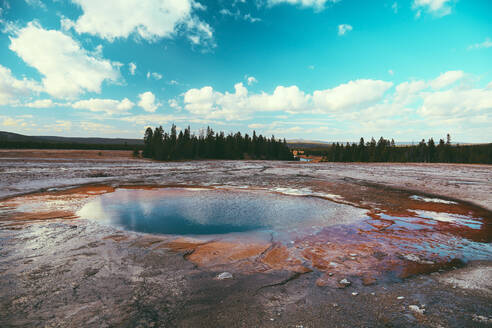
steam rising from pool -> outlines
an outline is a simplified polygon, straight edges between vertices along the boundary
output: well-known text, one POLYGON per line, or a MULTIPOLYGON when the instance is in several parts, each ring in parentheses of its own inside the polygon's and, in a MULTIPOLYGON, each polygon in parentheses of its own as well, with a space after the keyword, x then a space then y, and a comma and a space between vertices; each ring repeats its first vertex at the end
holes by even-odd
POLYGON ((188 188, 162 188, 149 190, 141 189, 119 189, 112 193, 102 195, 85 205, 77 214, 82 218, 91 219, 127 230, 149 233, 181 235, 210 235, 262 230, 289 231, 308 229, 320 229, 327 226, 354 222, 362 219, 365 212, 359 209, 314 197, 304 197, 281 195, 264 191, 240 191, 188 188))

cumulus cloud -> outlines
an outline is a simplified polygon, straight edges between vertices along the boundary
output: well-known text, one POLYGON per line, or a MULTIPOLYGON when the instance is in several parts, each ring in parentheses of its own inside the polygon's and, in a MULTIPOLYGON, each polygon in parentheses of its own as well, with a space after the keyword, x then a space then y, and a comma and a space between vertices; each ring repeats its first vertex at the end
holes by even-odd
MULTIPOLYGON (((252 121, 248 126, 253 129, 261 129, 270 133, 294 133, 294 128, 302 125, 302 118, 306 113, 321 115, 306 124, 302 132, 315 131, 314 125, 332 130, 337 128, 334 122, 351 128, 356 136, 366 133, 382 133, 397 135, 402 131, 408 133, 412 127, 427 135, 463 131, 460 127, 481 126, 486 130, 492 122, 492 81, 482 88, 466 83, 453 88, 453 84, 468 74, 461 71, 449 71, 441 74, 434 79, 406 81, 394 86, 392 82, 367 79, 353 80, 328 89, 316 90, 309 94, 294 86, 277 86, 272 93, 252 93, 241 83, 235 84, 233 92, 220 92, 209 86, 191 89, 183 94, 183 109, 191 114, 193 118, 224 120, 245 120, 253 118, 258 112, 263 116, 268 112, 278 112, 284 115, 288 113, 289 117, 281 116, 285 123, 290 116, 292 121, 288 124, 267 125, 252 121), (402 127, 395 131, 395 126, 402 127)), ((315 130, 324 134, 330 131, 315 130)), ((345 129, 339 133, 348 133, 345 129)))
POLYGON ((398 103, 402 104, 406 104, 410 103, 415 100, 419 93, 427 87, 427 83, 421 79, 417 81, 412 81, 408 82, 408 81, 403 82, 396 86, 396 90, 394 96, 394 100, 398 103))
POLYGON ((456 82, 464 77, 464 72, 462 71, 447 71, 432 81, 430 82, 430 86, 434 89, 441 89, 450 85, 456 82))
POLYGON ((488 89, 467 89, 463 90, 451 90, 435 92, 430 92, 423 95, 423 103, 418 112, 424 116, 451 118, 469 116, 482 112, 486 112, 490 113, 492 109, 492 90, 488 89))
POLYGON ((161 105, 160 103, 156 103, 156 98, 155 96, 152 92, 148 91, 143 93, 139 94, 139 99, 138 106, 139 106, 143 109, 148 112, 155 112, 157 108, 161 105))
POLYGON ((17 104, 20 98, 29 97, 42 91, 42 86, 37 82, 26 78, 20 79, 16 79, 12 74, 10 69, 0 65, 0 105, 17 104))
POLYGON ((210 85, 199 89, 191 89, 183 94, 184 108, 194 114, 212 118, 224 118, 228 120, 249 118, 253 112, 282 111, 289 113, 312 112, 334 112, 342 110, 351 110, 380 100, 386 91, 392 86, 391 82, 375 80, 356 80, 338 86, 332 89, 318 90, 311 95, 302 91, 296 86, 277 86, 271 94, 267 93, 250 94, 245 86, 241 83, 236 83, 234 93, 227 92, 223 93, 214 90, 210 85))
POLYGON ((324 111, 338 111, 358 108, 375 102, 381 100, 384 94, 394 83, 379 80, 361 79, 342 84, 331 89, 316 91, 313 94, 313 101, 318 108, 324 111))
POLYGON ((130 62, 128 66, 129 66, 129 70, 131 75, 135 75, 137 67, 135 63, 131 62, 130 62))
POLYGON ((451 0, 414 0, 412 6, 417 12, 417 18, 420 17, 422 9, 437 16, 443 16, 447 15, 451 13, 451 8, 450 4, 451 0))
POLYGON ((212 28, 206 23, 201 21, 193 12, 206 9, 203 5, 193 0, 176 0, 172 1, 154 0, 147 0, 143 2, 139 0, 71 0, 75 4, 79 5, 83 13, 75 22, 71 21, 69 25, 79 33, 86 33, 98 36, 110 41, 119 38, 127 38, 133 34, 148 41, 154 41, 164 38, 170 38, 180 31, 184 31, 193 38, 194 42, 202 44, 210 42, 213 38, 212 28))
POLYGON ((103 99, 92 98, 88 100, 81 100, 71 104, 71 107, 78 109, 87 110, 95 112, 103 112, 109 115, 118 114, 122 114, 126 113, 134 107, 134 103, 129 100, 130 99, 124 98, 123 100, 103 99))
POLYGON ((272 94, 264 93, 249 95, 247 90, 242 83, 238 83, 234 86, 235 90, 233 94, 228 92, 223 93, 215 91, 212 87, 208 86, 198 89, 191 89, 184 93, 184 97, 185 109, 194 114, 201 115, 211 118, 224 118, 228 120, 240 120, 247 119, 254 111, 279 111, 296 112, 304 110, 307 106, 309 97, 296 86, 285 87, 281 86, 276 87, 272 94))
POLYGON ((342 25, 338 25, 338 35, 340 36, 344 35, 348 32, 352 31, 353 27, 351 25, 345 24, 340 24, 342 25))
POLYGON ((22 58, 24 62, 38 70, 43 76, 42 82, 44 87, 44 91, 57 98, 73 98, 85 92, 100 92, 102 83, 106 81, 117 81, 120 77, 118 64, 103 58, 96 54, 92 54, 85 50, 79 43, 60 31, 43 29, 38 23, 30 22, 26 27, 16 30, 10 40, 9 48, 22 58))

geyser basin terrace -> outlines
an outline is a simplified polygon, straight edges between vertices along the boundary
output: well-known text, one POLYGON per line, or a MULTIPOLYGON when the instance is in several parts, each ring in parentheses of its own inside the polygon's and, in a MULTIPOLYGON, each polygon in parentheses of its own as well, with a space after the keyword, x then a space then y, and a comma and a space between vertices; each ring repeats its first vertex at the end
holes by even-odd
POLYGON ((277 188, 268 189, 255 187, 237 188, 222 186, 203 188, 137 186, 116 188, 108 186, 89 186, 78 188, 13 198, 4 202, 8 218, 21 222, 38 217, 44 219, 69 218, 87 219, 120 231, 126 230, 153 235, 157 240, 150 245, 180 252, 190 252, 185 258, 200 266, 212 270, 225 269, 243 273, 284 270, 301 273, 315 271, 321 274, 316 283, 320 286, 342 287, 339 282, 344 276, 356 277, 366 284, 372 284, 379 280, 409 277, 413 275, 461 266, 471 260, 485 260, 492 257, 491 228, 487 212, 459 202, 421 196, 394 190, 376 194, 377 188, 372 187, 364 193, 364 204, 357 200, 353 193, 341 195, 313 191, 309 189, 277 188), (367 195, 374 199, 379 196, 385 199, 386 208, 367 206, 367 195))
MULTIPOLYGON (((63 157, 52 159, 0 159, 0 184, 5 197, 0 203, 0 325, 109 326, 167 325, 181 327, 238 325, 275 327, 364 326, 392 325, 401 327, 432 326, 454 327, 486 326, 491 314, 491 260, 490 167, 465 165, 311 164, 254 161, 238 162, 220 161, 181 163, 156 163, 115 158, 111 159, 78 160, 63 157), (109 213, 113 203, 119 211, 129 204, 143 213, 161 212, 155 207, 136 205, 161 199, 190 199, 203 197, 201 208, 218 205, 214 200, 227 198, 248 213, 255 213, 251 227, 242 220, 221 233, 207 234, 170 234, 138 232, 95 217, 84 219, 82 208, 104 204, 104 212, 109 213), (282 225, 265 214, 284 202, 302 215, 301 225, 293 216, 283 214, 282 225), (233 279, 219 280, 216 276, 225 271, 232 273, 233 279), (410 309, 411 304, 425 309, 423 316, 410 309), (254 221, 261 216, 271 218, 266 221, 254 221), (340 284, 345 278, 351 285, 340 284), (466 201, 478 202, 482 208, 466 201)), ((206 216, 207 212, 193 209, 186 217, 206 216)), ((180 211, 179 202, 171 200, 168 205, 180 211)))

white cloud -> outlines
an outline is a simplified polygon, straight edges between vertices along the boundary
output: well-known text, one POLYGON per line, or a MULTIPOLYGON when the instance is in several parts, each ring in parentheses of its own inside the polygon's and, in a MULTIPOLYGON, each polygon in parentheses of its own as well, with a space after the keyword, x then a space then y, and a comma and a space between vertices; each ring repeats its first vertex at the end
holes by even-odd
POLYGON ((381 100, 384 94, 394 83, 379 80, 361 79, 342 84, 331 89, 316 91, 313 94, 313 101, 316 106, 323 111, 334 111, 355 109, 381 100))
POLYGON ((43 9, 46 9, 46 5, 40 0, 25 0, 25 2, 29 5, 33 7, 39 7, 43 9))
POLYGON ((430 86, 434 89, 441 89, 450 85, 454 83, 463 78, 465 74, 464 73, 463 71, 447 71, 432 81, 430 82, 430 86))
MULTIPOLYGON (((454 135, 471 133, 470 127, 481 127, 486 130, 492 122, 492 81, 483 88, 474 87, 469 84, 460 84, 459 88, 447 89, 467 74, 461 71, 445 72, 434 79, 406 81, 393 87, 393 83, 379 80, 361 79, 341 84, 330 89, 316 90, 312 93, 305 93, 296 86, 285 87, 281 86, 276 87, 273 92, 250 93, 242 83, 235 84, 234 92, 220 92, 209 86, 197 89, 191 89, 183 94, 183 107, 194 119, 201 118, 207 120, 217 119, 229 121, 234 120, 240 121, 255 118, 257 113, 264 117, 269 112, 278 112, 290 115, 282 118, 284 123, 268 124, 249 122, 248 127, 252 129, 260 129, 265 132, 295 136, 297 127, 303 126, 302 133, 318 133, 325 135, 340 125, 345 127, 337 133, 347 135, 351 132, 356 138, 361 135, 375 133, 379 135, 400 136, 404 134, 405 138, 419 136, 427 137, 432 136, 436 137, 448 132, 454 135), (318 115, 313 117, 309 123, 303 124, 302 119, 307 113, 318 115)), ((480 140, 487 139, 490 134, 480 135, 480 140)))
POLYGON ((162 38, 170 38, 180 31, 185 31, 199 39, 197 43, 211 42, 213 36, 211 27, 194 15, 194 11, 206 9, 203 5, 193 0, 175 0, 171 1, 153 0, 147 0, 143 2, 139 0, 71 0, 82 8, 83 13, 72 25, 78 33, 88 33, 112 41, 117 38, 128 38, 132 33, 148 41, 155 41, 162 38))
POLYGON ((218 12, 222 15, 227 16, 234 16, 234 15, 229 9, 225 8, 222 9, 218 12))
POLYGON ((0 65, 0 105, 14 104, 18 103, 20 98, 29 97, 42 91, 42 86, 38 82, 25 78, 20 80, 15 78, 12 74, 10 69, 0 65))
POLYGON ((157 108, 161 105, 160 103, 156 103, 156 98, 155 96, 152 92, 148 91, 138 95, 140 100, 139 99, 138 105, 146 111, 149 112, 155 112, 157 108))
POLYGON ((370 104, 379 101, 387 90, 392 86, 391 82, 375 80, 356 80, 330 89, 314 91, 312 95, 304 93, 296 86, 277 86, 271 95, 264 92, 250 95, 242 83, 237 83, 234 87, 236 92, 232 93, 227 92, 223 93, 214 90, 210 85, 199 89, 191 89, 183 94, 184 108, 193 114, 211 118, 224 118, 228 120, 237 120, 248 119, 254 112, 277 111, 283 111, 288 113, 315 112, 327 113, 336 111, 356 109, 370 104))
POLYGON ((72 123, 71 121, 61 120, 56 120, 55 123, 47 125, 45 127, 51 131, 60 132, 64 132, 69 131, 72 127, 72 123))
POLYGON ((81 121, 80 126, 83 130, 89 131, 93 131, 104 132, 104 131, 113 130, 113 127, 108 125, 94 122, 82 122, 81 121))
POLYGON ((159 73, 155 72, 147 72, 146 76, 148 80, 149 79, 151 78, 151 77, 155 79, 156 80, 160 80, 164 77, 159 73))
POLYGON ((235 12, 233 12, 226 8, 224 8, 220 10, 219 13, 224 16, 230 16, 236 19, 239 19, 253 23, 261 21, 261 19, 256 17, 254 17, 250 14, 244 14, 244 16, 238 8, 235 12))
POLYGON ((345 24, 340 24, 342 25, 338 25, 338 35, 343 36, 341 35, 345 35, 348 32, 352 31, 353 27, 351 25, 345 24))
POLYGON ((434 92, 430 92, 423 95, 423 103, 418 112, 424 116, 452 118, 461 117, 470 117, 480 112, 490 113, 492 109, 492 90, 488 89, 466 89, 464 90, 451 90, 434 92))
POLYGON ((256 111, 280 111, 295 112, 302 111, 307 108, 309 97, 296 86, 285 87, 281 86, 276 87, 273 94, 264 93, 249 95, 247 90, 242 83, 237 83, 234 87, 236 92, 232 93, 227 92, 223 93, 214 91, 212 87, 208 86, 198 89, 191 89, 184 93, 184 97, 185 109, 196 115, 201 115, 210 118, 224 118, 228 120, 241 120, 248 119, 251 114, 256 111))
POLYGON ((105 80, 112 81, 117 81, 120 77, 118 65, 96 55, 91 54, 81 47, 79 43, 60 31, 43 29, 38 23, 31 22, 24 28, 15 31, 15 35, 10 37, 11 42, 9 48, 13 51, 29 65, 35 68, 44 76, 42 80, 45 91, 56 98, 72 98, 84 92, 100 92, 101 85, 105 80))
POLYGON ((250 23, 260 22, 261 20, 260 18, 254 17, 250 14, 248 13, 249 14, 245 14, 243 17, 244 20, 247 21, 252 22, 250 23))
POLYGON ((25 119, 16 119, 11 117, 7 117, 3 116, 4 117, 0 117, 1 121, 1 125, 8 128, 23 127, 27 126, 27 123, 23 120, 25 119))
POLYGON ((283 4, 299 5, 302 7, 311 7, 317 10, 321 10, 325 7, 326 3, 335 3, 341 0, 267 0, 267 3, 272 6, 274 5, 283 4))
POLYGON ((258 82, 256 78, 252 76, 246 76, 247 84, 250 85, 251 85, 258 82))
POLYGON ((132 123, 139 125, 144 125, 144 124, 148 125, 155 124, 161 124, 163 125, 172 122, 176 122, 177 118, 176 117, 172 115, 152 114, 145 114, 143 115, 136 115, 124 117, 120 118, 120 120, 132 123))
POLYGON ((181 107, 176 99, 171 99, 167 101, 169 102, 168 103, 170 107, 176 110, 180 110, 182 109, 181 107))
POLYGON ((134 107, 134 103, 126 98, 120 101, 111 99, 96 99, 92 98, 88 100, 81 100, 71 104, 72 108, 87 110, 95 112, 103 112, 110 115, 117 114, 122 114, 126 113, 134 107))
POLYGON ((468 48, 468 50, 477 49, 489 48, 492 47, 492 41, 490 38, 486 38, 485 41, 471 45, 468 48))
POLYGON ((412 7, 417 11, 417 18, 419 18, 421 14, 421 9, 424 9, 429 12, 437 16, 443 16, 447 15, 451 13, 451 9, 450 4, 451 0, 414 0, 412 7))
POLYGON ((135 75, 137 67, 135 63, 131 62, 130 62, 128 66, 129 66, 129 70, 131 75, 135 75))
POLYGON ((421 80, 417 80, 419 81, 403 82, 396 86, 396 91, 394 95, 394 99, 396 102, 404 105, 410 103, 415 100, 419 93, 427 87, 427 83, 421 80))
POLYGON ((54 103, 51 99, 40 99, 42 100, 37 100, 33 102, 24 105, 27 107, 32 108, 48 108, 56 106, 58 104, 54 103))

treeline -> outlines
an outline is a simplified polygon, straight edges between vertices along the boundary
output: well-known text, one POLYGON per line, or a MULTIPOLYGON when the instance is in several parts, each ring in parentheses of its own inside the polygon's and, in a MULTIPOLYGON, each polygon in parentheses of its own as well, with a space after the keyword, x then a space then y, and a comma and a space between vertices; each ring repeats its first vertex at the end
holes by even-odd
POLYGON ((476 145, 452 145, 450 136, 448 133, 446 142, 442 139, 436 144, 431 137, 427 142, 423 139, 418 145, 396 146, 394 140, 388 140, 381 137, 377 142, 373 137, 370 142, 365 142, 362 137, 359 143, 346 144, 334 143, 329 148, 314 150, 306 150, 306 154, 319 155, 323 156, 323 161, 336 162, 425 162, 432 163, 436 162, 443 163, 471 163, 492 164, 492 143, 476 145))
POLYGON ((232 134, 225 135, 224 132, 215 132, 209 127, 198 135, 192 134, 189 126, 185 129, 177 133, 175 124, 173 124, 169 133, 163 130, 162 126, 156 127, 153 131, 150 127, 145 130, 143 157, 166 161, 167 160, 204 159, 256 159, 279 160, 294 160, 285 140, 281 141, 273 136, 269 139, 261 135, 257 136, 255 131, 251 137, 247 134, 243 135, 239 132, 232 134))
POLYGON ((14 141, 0 140, 0 149, 66 149, 89 150, 142 150, 144 145, 114 144, 97 144, 75 143, 69 143, 65 142, 61 143, 54 142, 32 141, 14 141))

